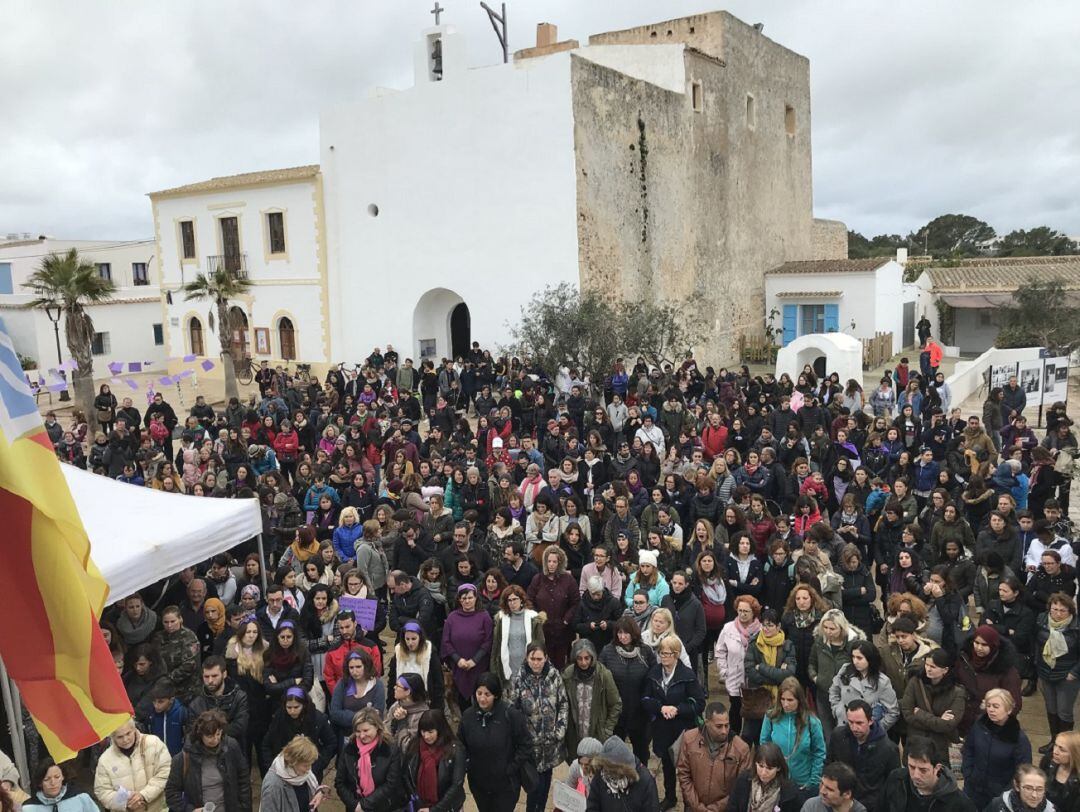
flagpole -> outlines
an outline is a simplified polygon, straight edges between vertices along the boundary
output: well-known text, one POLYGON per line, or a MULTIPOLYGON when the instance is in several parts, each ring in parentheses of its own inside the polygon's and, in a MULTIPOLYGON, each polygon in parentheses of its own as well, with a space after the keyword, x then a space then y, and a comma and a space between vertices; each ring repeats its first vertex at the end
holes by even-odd
POLYGON ((25 740, 23 736, 22 713, 22 706, 17 687, 9 675, 1 657, 0 660, 0 687, 3 697, 4 709, 8 719, 8 724, 11 737, 14 761, 21 777, 23 786, 29 789, 30 781, 25 740))
POLYGON ((264 549, 263 538, 261 531, 257 536, 257 547, 260 558, 260 571, 262 586, 262 594, 264 600, 265 598, 268 585, 266 572, 267 562, 264 549))

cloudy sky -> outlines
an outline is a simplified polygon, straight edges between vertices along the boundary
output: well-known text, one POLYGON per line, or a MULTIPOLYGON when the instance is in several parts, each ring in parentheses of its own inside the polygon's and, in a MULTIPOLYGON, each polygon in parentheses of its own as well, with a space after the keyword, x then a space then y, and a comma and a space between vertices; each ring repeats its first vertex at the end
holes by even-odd
MULTIPOLYGON (((117 239, 152 236, 147 192, 217 175, 318 162, 317 112, 328 105, 361 97, 373 85, 404 87, 411 84, 412 42, 431 21, 430 3, 419 0, 345 0, 240 2, 115 0, 0 0, 0 234, 21 230, 64 237, 117 239)), ((725 4, 689 0, 509 0, 512 50, 533 45, 537 21, 556 22, 562 36, 586 40, 589 34, 724 7, 748 22, 764 22, 766 35, 811 59, 816 215, 844 220, 862 233, 908 232, 940 213, 963 211, 989 221, 1000 232, 1042 224, 1080 235, 1080 6, 1074 2, 1023 3, 976 0, 949 2, 734 0, 725 4)), ((494 35, 476 0, 443 0, 448 21, 469 34, 472 65, 491 64, 501 58, 494 35)))

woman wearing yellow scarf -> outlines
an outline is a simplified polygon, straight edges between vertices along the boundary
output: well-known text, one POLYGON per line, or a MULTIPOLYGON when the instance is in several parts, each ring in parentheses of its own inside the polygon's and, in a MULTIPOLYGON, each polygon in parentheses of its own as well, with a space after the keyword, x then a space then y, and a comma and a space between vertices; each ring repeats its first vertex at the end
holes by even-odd
POLYGON ((303 570, 304 563, 310 558, 319 555, 320 547, 314 528, 309 525, 303 525, 297 529, 294 541, 285 551, 278 563, 278 568, 289 566, 299 575, 303 570))
POLYGON ((747 689, 764 689, 768 691, 770 705, 776 700, 779 686, 785 678, 796 675, 796 656, 794 644, 786 638, 779 621, 779 615, 775 609, 770 608, 762 611, 760 618, 761 628, 749 641, 745 656, 745 684, 743 696, 744 706, 743 710, 744 722, 741 736, 749 745, 757 744, 760 735, 763 715, 756 718, 747 718, 747 689))
POLYGON ((1048 600, 1048 611, 1038 617, 1037 673, 1044 699, 1051 735, 1051 742, 1039 749, 1040 754, 1049 752, 1058 733, 1072 730, 1074 725, 1073 708, 1080 689, 1080 625, 1077 621, 1076 603, 1070 595, 1059 592, 1051 595, 1048 600))

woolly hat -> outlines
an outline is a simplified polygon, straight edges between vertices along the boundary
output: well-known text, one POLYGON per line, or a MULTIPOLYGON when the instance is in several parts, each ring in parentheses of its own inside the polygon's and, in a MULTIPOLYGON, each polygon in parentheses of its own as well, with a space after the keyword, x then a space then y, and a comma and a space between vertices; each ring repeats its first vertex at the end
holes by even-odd
POLYGON ((576 754, 579 758, 584 757, 590 758, 600 755, 603 749, 603 744, 597 739, 590 737, 585 737, 579 741, 577 748, 576 754))
POLYGON ((1001 642, 1000 635, 993 626, 983 625, 978 628, 975 633, 975 637, 980 639, 995 652, 999 649, 1001 642))
POLYGON ((654 550, 641 550, 638 555, 638 564, 647 564, 656 567, 658 562, 658 553, 654 550))
POLYGON ((622 739, 613 735, 604 742, 600 753, 600 757, 614 764, 619 764, 631 767, 636 767, 636 758, 630 749, 622 739))

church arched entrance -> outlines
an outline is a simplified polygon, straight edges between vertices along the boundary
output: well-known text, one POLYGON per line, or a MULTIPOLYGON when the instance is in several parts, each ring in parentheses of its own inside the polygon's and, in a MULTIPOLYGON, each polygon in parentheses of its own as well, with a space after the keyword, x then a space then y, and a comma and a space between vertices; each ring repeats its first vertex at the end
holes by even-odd
POLYGON ((451 346, 453 357, 466 357, 470 349, 471 331, 471 318, 468 306, 463 302, 454 307, 451 312, 450 321, 451 346))
POLYGON ((431 358, 437 363, 443 358, 464 355, 468 350, 471 340, 471 318, 468 306, 459 294, 446 288, 435 288, 424 293, 417 302, 413 316, 413 345, 419 358, 431 358))

